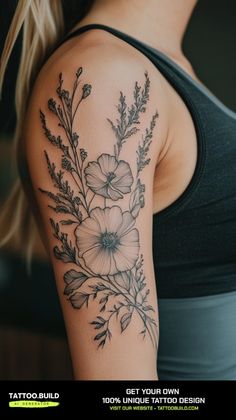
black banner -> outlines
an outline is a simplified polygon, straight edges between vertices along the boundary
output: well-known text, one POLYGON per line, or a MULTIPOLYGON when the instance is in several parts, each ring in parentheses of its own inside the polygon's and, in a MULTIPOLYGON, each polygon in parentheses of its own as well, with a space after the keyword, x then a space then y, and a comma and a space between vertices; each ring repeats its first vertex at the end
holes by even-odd
POLYGON ((135 419, 144 418, 152 418, 163 419, 167 418, 200 419, 210 418, 216 412, 222 415, 233 414, 235 402, 232 396, 236 388, 236 381, 215 381, 185 382, 136 381, 23 381, 4 381, 0 382, 1 389, 0 396, 0 419, 18 418, 21 414, 25 418, 34 418, 66 419, 71 412, 78 419, 93 415, 93 418, 104 418, 115 419, 131 418, 135 419))

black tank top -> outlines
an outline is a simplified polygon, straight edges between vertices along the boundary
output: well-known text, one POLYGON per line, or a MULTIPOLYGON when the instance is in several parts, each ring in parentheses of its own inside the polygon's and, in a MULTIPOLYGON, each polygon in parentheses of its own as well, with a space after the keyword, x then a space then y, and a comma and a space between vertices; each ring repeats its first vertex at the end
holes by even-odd
POLYGON ((80 28, 68 36, 66 40, 92 29, 100 29, 109 32, 137 49, 151 61, 182 98, 190 112, 197 133, 198 154, 196 167, 190 183, 181 196, 169 206, 153 216, 153 258, 159 298, 179 298, 196 297, 220 294, 236 290, 236 114, 223 105, 217 98, 198 82, 193 79, 180 67, 163 53, 115 29, 99 24, 92 24, 80 28))

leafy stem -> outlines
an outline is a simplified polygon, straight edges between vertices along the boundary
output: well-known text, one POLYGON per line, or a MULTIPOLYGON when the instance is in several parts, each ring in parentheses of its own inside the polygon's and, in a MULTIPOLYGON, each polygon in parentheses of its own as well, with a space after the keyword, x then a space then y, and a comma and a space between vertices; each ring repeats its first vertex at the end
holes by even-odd
POLYGON ((152 342, 155 347, 157 344, 156 335, 157 335, 155 331, 153 331, 153 325, 157 326, 156 325, 155 321, 144 313, 144 312, 140 307, 136 306, 134 306, 134 308, 139 315, 143 323, 144 327, 144 328, 141 332, 145 338, 146 332, 147 331, 152 342), (150 326, 150 328, 148 327, 150 326), (149 326, 148 325, 149 323, 149 326))
POLYGON ((126 140, 130 137, 137 133, 138 129, 137 126, 139 123, 139 119, 140 113, 146 112, 146 105, 149 99, 150 85, 150 80, 148 76, 147 72, 145 72, 145 82, 144 87, 141 91, 141 88, 136 81, 135 83, 134 94, 134 102, 131 107, 127 107, 126 99, 125 95, 121 91, 120 94, 119 103, 117 108, 119 115, 119 119, 116 120, 116 125, 112 120, 108 119, 108 120, 115 134, 117 142, 114 148, 114 153, 117 159, 118 159, 121 149, 126 140))
POLYGON ((49 206, 54 211, 67 217, 58 222, 50 218, 50 222, 57 245, 53 247, 54 256, 63 262, 80 268, 75 269, 71 268, 62 276, 66 284, 64 292, 74 309, 79 309, 89 305, 95 300, 99 307, 99 315, 91 323, 98 332, 94 338, 100 348, 104 347, 106 341, 112 337, 111 331, 114 318, 120 324, 121 334, 129 325, 135 312, 141 320, 143 328, 141 332, 144 338, 147 334, 154 344, 156 335, 156 322, 150 315, 155 310, 148 303, 149 292, 143 271, 143 256, 139 254, 140 250, 139 232, 135 224, 140 211, 145 205, 144 198, 145 186, 141 182, 140 173, 150 162, 149 153, 158 114, 154 114, 148 127, 143 134, 136 153, 136 181, 132 172, 132 165, 119 157, 124 144, 139 131, 140 117, 146 110, 150 92, 150 80, 146 72, 143 88, 136 82, 134 86, 132 104, 128 105, 125 95, 120 91, 117 109, 119 117, 114 121, 108 119, 115 136, 114 154, 102 153, 96 160, 87 162, 87 151, 80 147, 80 134, 75 126, 79 109, 83 102, 91 94, 91 85, 86 83, 80 86, 82 70, 79 66, 71 92, 65 89, 62 74, 59 75, 59 82, 56 91, 59 99, 58 103, 51 97, 48 102, 48 108, 56 116, 62 135, 54 135, 48 127, 44 113, 40 110, 40 118, 44 133, 50 144, 59 150, 62 170, 58 170, 46 151, 44 152, 48 170, 55 192, 39 188, 52 202, 49 206), (118 204, 125 194, 130 198, 122 203, 128 203, 128 209, 118 204), (100 205, 92 206, 95 195, 100 199, 100 205), (73 180, 74 190, 68 181, 73 180), (64 231, 61 226, 69 230, 64 231), (104 318, 100 313, 106 314, 104 318))

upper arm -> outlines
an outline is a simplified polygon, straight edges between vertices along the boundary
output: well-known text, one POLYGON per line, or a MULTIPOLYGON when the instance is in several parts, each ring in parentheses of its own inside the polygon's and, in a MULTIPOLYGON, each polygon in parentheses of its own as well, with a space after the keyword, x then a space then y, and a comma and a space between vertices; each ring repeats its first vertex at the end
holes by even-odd
POLYGON ((25 132, 27 158, 37 203, 41 213, 67 329, 76 377, 90 379, 154 379, 156 374, 156 366, 158 331, 157 301, 152 256, 152 202, 153 180, 156 162, 160 148, 158 136, 159 111, 155 97, 155 90, 148 72, 142 66, 130 69, 128 65, 123 74, 119 65, 103 64, 99 60, 96 68, 88 60, 81 58, 76 66, 74 62, 51 72, 49 81, 39 95, 35 94, 29 106, 25 132))

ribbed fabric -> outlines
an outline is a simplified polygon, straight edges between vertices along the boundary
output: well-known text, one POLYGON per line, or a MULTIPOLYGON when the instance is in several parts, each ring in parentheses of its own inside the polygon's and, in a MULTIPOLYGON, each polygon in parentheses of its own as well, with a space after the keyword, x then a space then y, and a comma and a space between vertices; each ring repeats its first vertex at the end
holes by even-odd
POLYGON ((217 295, 194 298, 166 299, 159 299, 160 323, 160 338, 158 358, 158 372, 160 380, 236 380, 236 292, 231 292, 217 295))

